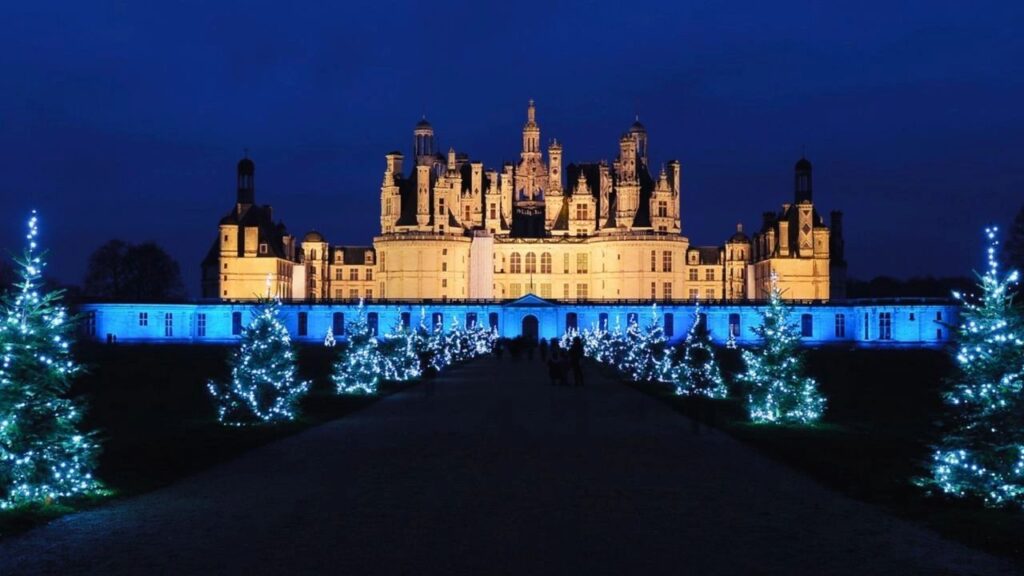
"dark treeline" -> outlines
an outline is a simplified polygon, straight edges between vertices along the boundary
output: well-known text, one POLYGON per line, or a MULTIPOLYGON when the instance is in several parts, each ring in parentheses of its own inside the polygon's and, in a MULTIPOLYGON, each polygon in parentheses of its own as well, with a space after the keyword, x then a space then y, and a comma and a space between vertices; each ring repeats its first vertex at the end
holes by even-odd
POLYGON ((847 298, 887 298, 908 297, 951 298, 953 290, 969 294, 977 291, 978 279, 963 276, 938 278, 934 277, 915 277, 907 279, 901 279, 885 276, 879 276, 868 281, 853 279, 847 281, 847 298))
POLYGON ((115 239, 107 242, 94 251, 90 257, 82 291, 84 298, 130 302, 148 301, 152 302, 178 300, 186 296, 178 263, 153 241, 134 245, 115 239))

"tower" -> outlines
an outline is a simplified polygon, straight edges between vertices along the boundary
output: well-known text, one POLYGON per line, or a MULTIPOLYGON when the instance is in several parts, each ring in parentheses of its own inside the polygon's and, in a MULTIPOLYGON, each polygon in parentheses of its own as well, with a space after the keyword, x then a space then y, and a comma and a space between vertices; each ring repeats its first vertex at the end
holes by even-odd
POLYGON ((636 144, 636 152, 638 160, 643 166, 648 166, 648 152, 647 133, 645 127, 639 120, 638 114, 630 128, 629 134, 633 139, 636 144))
POLYGON ((794 186, 795 194, 794 198, 797 205, 803 202, 813 202, 812 189, 812 164, 804 157, 803 156, 794 166, 795 176, 795 182, 794 186))
POLYGON ((254 162, 246 156, 238 162, 237 169, 237 204, 245 206, 250 206, 255 203, 254 194, 254 162))
POLYGON ((536 112, 534 100, 530 99, 528 104, 527 115, 527 121, 524 126, 523 131, 523 139, 522 158, 525 159, 531 157, 539 159, 540 155, 540 130, 535 117, 536 112))
POLYGON ((429 166, 433 163, 435 151, 434 136, 434 132, 431 125, 424 116, 416 125, 414 129, 414 155, 417 166, 421 165, 425 165, 429 166))

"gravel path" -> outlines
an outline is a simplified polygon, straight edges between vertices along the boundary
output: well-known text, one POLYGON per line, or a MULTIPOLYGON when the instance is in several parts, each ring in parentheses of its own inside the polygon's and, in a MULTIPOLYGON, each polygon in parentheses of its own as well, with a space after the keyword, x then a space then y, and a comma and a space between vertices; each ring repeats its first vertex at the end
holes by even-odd
POLYGON ((538 362, 506 360, 484 360, 453 371, 430 386, 420 386, 385 399, 360 412, 268 446, 159 491, 67 517, 0 544, 0 574, 306 574, 561 574, 1016 574, 1010 564, 959 545, 828 490, 719 433, 692 434, 688 421, 657 401, 591 372, 584 390, 548 386, 538 362))

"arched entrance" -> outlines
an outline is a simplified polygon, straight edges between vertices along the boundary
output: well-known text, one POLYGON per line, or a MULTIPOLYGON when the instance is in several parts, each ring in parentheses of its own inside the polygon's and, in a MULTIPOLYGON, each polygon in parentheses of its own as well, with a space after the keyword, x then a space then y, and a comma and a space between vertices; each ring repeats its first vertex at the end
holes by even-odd
POLYGON ((533 315, 526 315, 522 320, 522 330, 521 335, 526 338, 537 340, 539 336, 539 323, 537 317, 533 315))

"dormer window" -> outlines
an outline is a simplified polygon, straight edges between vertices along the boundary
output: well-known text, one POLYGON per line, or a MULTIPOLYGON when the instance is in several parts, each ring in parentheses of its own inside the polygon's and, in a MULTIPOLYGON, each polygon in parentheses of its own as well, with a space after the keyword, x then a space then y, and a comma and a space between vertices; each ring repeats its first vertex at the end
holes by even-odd
POLYGON ((259 254, 264 255, 268 253, 268 247, 267 243, 260 243, 259 246, 259 254))

